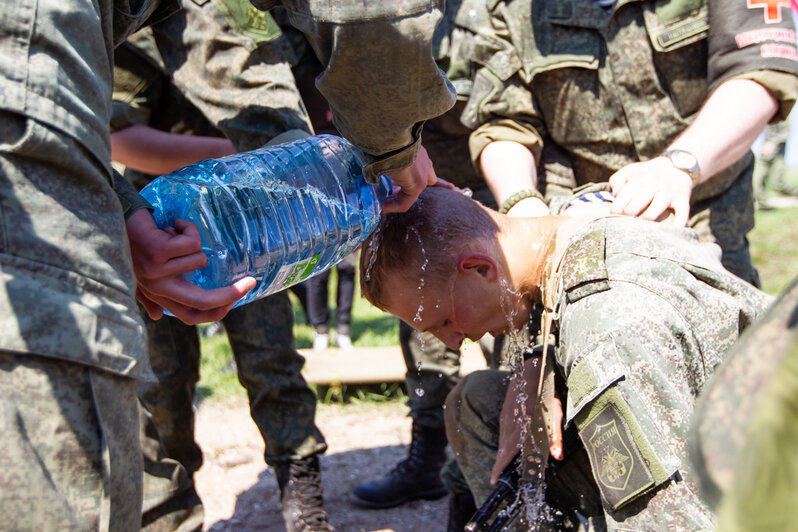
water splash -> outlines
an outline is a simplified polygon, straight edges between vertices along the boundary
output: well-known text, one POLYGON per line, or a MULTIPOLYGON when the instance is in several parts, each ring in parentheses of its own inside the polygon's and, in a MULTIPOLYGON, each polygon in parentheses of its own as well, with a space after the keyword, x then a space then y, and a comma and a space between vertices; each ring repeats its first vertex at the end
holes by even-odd
POLYGON ((376 258, 376 253, 382 242, 381 226, 378 225, 372 235, 367 249, 369 256, 368 263, 364 273, 364 277, 366 282, 370 281, 372 271, 376 258))
MULTIPOLYGON (((522 482, 516 495, 516 499, 511 506, 520 510, 526 523, 534 527, 534 523, 554 522, 558 513, 545 502, 545 472, 540 471, 540 454, 539 442, 546 441, 541 435, 529 434, 533 413, 527 410, 528 388, 524 375, 525 355, 531 342, 526 330, 516 330, 515 323, 520 307, 518 303, 521 299, 521 293, 513 288, 506 279, 502 279, 499 284, 503 288, 500 298, 500 306, 508 324, 508 332, 505 337, 505 363, 513 376, 512 382, 516 387, 517 402, 513 409, 513 413, 520 428, 519 438, 515 445, 521 454, 531 449, 525 449, 525 442, 530 441, 532 452, 523 457, 519 464, 521 478, 527 478, 539 470, 539 476, 527 482, 522 482)), ((540 357, 531 358, 529 363, 535 366, 540 365, 540 357)))
MULTIPOLYGON (((420 267, 422 273, 419 278, 419 285, 417 289, 419 296, 419 304, 412 322, 417 326, 423 321, 421 313, 424 311, 424 292, 425 280, 423 274, 426 270, 429 260, 426 253, 420 233, 416 227, 410 226, 404 240, 408 240, 411 232, 415 234, 423 261, 420 267)), ((416 332, 420 352, 424 353, 426 350, 426 335, 416 332)), ((417 387, 414 391, 417 397, 423 397, 426 391, 421 387, 417 387)), ((422 361, 417 361, 417 376, 421 382, 422 361)))

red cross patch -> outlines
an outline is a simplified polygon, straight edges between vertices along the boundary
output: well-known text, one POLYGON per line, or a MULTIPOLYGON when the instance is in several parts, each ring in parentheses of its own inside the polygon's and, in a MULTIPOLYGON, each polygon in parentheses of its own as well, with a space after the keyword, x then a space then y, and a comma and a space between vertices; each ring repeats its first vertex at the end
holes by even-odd
POLYGON ((780 23, 782 20, 782 7, 790 8, 791 2, 790 0, 746 0, 747 6, 749 9, 756 8, 762 8, 764 12, 764 23, 769 24, 780 23))

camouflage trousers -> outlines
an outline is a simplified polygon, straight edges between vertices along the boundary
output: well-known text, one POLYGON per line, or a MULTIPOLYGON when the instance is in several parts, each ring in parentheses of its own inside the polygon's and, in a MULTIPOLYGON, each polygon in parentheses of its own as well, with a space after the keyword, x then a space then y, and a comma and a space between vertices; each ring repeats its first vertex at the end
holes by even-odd
MULTIPOLYGON (((689 484, 677 475, 658 488, 638 497, 615 511, 608 510, 609 506, 603 504, 587 454, 574 428, 569 428, 564 434, 566 457, 561 463, 550 459, 546 477, 545 500, 554 509, 566 514, 576 511, 590 522, 589 530, 663 530, 663 523, 658 522, 657 516, 667 515, 670 522, 679 522, 684 530, 712 530, 712 515, 689 484)), ((500 370, 485 370, 468 375, 457 385, 448 398, 445 411, 447 434, 453 452, 479 507, 486 500, 494 488, 489 481, 499 442, 499 418, 509 382, 509 372, 500 370)), ((559 530, 544 517, 536 526, 543 530, 559 530)), ((668 412, 658 412, 653 415, 668 416, 668 412)))
POLYGON ((30 355, 21 356, 0 351, 0 429, 3 451, 0 455, 0 505, 4 530, 81 530, 136 531, 140 527, 142 490, 142 471, 137 424, 138 405, 134 380, 80 364, 30 355))
POLYGON ((143 499, 141 511, 141 530, 147 532, 197 532, 201 530, 204 522, 204 508, 195 487, 193 478, 182 464, 165 454, 154 423, 150 413, 142 406, 139 410, 139 424, 143 465, 143 499))
MULTIPOLYGON (((265 460, 270 466, 307 457, 326 451, 326 442, 314 422, 316 397, 305 381, 300 371, 305 361, 294 348, 292 309, 286 293, 282 292, 232 310, 222 321, 232 349, 239 380, 247 391, 251 415, 263 438, 265 445, 265 460)), ((197 327, 185 325, 177 319, 165 317, 157 321, 146 319, 150 352, 150 363, 157 381, 140 383, 137 391, 152 420, 142 422, 142 439, 145 443, 145 467, 160 471, 159 478, 169 478, 168 471, 175 461, 184 466, 189 476, 184 479, 176 477, 171 489, 165 488, 162 482, 145 480, 144 490, 145 510, 161 509, 152 513, 152 522, 169 512, 191 513, 198 501, 192 496, 191 476, 202 466, 202 452, 194 437, 194 412, 193 407, 200 368, 200 347, 197 327), (155 440, 160 440, 163 450, 147 449, 155 440), (175 498, 182 500, 183 504, 176 503, 175 498)), ((149 522, 145 513, 145 525, 149 522)))

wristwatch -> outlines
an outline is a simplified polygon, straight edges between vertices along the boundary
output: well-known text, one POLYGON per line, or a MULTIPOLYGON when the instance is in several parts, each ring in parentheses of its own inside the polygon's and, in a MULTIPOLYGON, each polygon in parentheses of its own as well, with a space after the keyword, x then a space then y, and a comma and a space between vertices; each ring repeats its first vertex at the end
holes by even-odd
POLYGON ((674 167, 688 174, 694 184, 697 182, 700 176, 700 168, 696 157, 688 151, 675 149, 665 151, 662 155, 670 160, 674 167))

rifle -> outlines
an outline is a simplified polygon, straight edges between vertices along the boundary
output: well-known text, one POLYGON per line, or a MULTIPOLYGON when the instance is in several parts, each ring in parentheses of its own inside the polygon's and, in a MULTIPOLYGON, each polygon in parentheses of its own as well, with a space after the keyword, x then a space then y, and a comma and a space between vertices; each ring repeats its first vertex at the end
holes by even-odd
POLYGON ((499 532, 512 523, 518 515, 523 505, 523 501, 518 490, 520 477, 519 469, 520 465, 520 456, 518 454, 502 473, 498 480, 496 487, 490 495, 474 515, 464 528, 465 532, 499 532))

